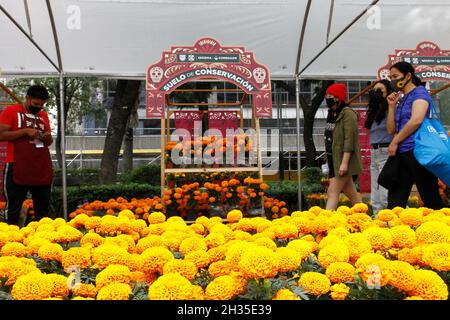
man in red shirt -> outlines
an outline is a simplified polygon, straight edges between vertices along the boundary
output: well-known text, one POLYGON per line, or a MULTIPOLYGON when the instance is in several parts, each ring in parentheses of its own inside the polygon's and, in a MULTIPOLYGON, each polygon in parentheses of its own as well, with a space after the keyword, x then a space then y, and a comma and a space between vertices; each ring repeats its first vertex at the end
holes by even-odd
POLYGON ((24 105, 18 104, 6 107, 0 114, 0 141, 8 141, 6 163, 4 175, 4 195, 6 200, 5 219, 8 224, 19 224, 20 214, 23 202, 27 197, 28 192, 31 193, 34 209, 37 219, 48 215, 53 174, 51 156, 48 148, 53 141, 48 116, 43 107, 49 98, 48 90, 40 85, 34 85, 28 88, 24 105))

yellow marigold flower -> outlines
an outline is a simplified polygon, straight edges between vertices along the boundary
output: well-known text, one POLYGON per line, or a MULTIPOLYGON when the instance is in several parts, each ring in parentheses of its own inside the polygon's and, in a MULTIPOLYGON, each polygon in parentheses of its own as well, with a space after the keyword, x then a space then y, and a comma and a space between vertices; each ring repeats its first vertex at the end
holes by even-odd
POLYGON ((227 251, 227 249, 224 245, 209 249, 207 252, 211 263, 219 261, 225 259, 225 255, 227 251))
POLYGON ((142 219, 136 219, 131 221, 131 229, 136 232, 140 234, 141 234, 143 230, 147 227, 147 223, 142 219))
POLYGON ((298 298, 295 294, 295 293, 288 289, 281 289, 277 291, 272 299, 273 300, 301 300, 299 296, 298 298))
POLYGON ((401 226, 396 226, 394 227, 389 230, 392 236, 392 238, 393 242, 392 247, 397 248, 411 248, 415 246, 416 244, 416 235, 414 231, 409 226, 405 225, 399 225, 401 226))
POLYGON ((329 265, 334 262, 348 262, 350 256, 348 246, 342 243, 334 243, 324 247, 320 250, 318 255, 318 259, 320 263, 324 268, 328 268, 329 265))
POLYGON ((52 288, 51 297, 64 299, 65 298, 69 295, 68 278, 62 275, 56 274, 47 274, 49 275, 45 275, 52 281, 52 288))
POLYGON ((388 209, 382 209, 384 210, 380 210, 377 215, 376 218, 377 219, 384 222, 388 222, 394 219, 396 216, 392 210, 388 209))
POLYGON ((198 217, 195 221, 197 223, 201 224, 206 228, 208 228, 209 222, 210 222, 208 217, 204 216, 202 216, 198 217))
POLYGON ((397 257, 398 260, 407 262, 412 265, 416 265, 421 264, 423 252, 423 249, 420 247, 416 247, 412 248, 404 248, 399 251, 397 257))
POLYGON ((6 260, 4 259, 0 261, 0 279, 6 279, 5 285, 10 286, 14 284, 18 278, 22 276, 32 272, 39 271, 39 269, 34 265, 25 264, 14 256, 1 257, 4 258, 14 258, 16 259, 6 260))
POLYGON ((342 227, 339 227, 332 229, 328 232, 328 236, 336 236, 343 240, 349 235, 350 235, 350 232, 346 229, 348 228, 342 227))
POLYGON ((196 275, 198 271, 198 270, 196 266, 193 262, 186 260, 175 259, 166 263, 163 268, 163 274, 174 273, 178 273, 189 280, 193 280, 196 275))
POLYGON ((371 217, 366 214, 362 213, 356 213, 349 215, 347 220, 349 224, 353 229, 358 231, 363 229, 363 226, 368 223, 371 223, 372 221, 371 217))
POLYGON ((357 272, 365 272, 366 269, 371 265, 378 265, 387 260, 381 255, 377 253, 367 253, 365 254, 364 254, 356 261, 355 266, 357 268, 357 272))
POLYGON ((331 291, 330 295, 333 300, 345 300, 350 290, 350 288, 346 285, 342 283, 339 283, 332 286, 331 287, 331 291))
POLYGON ((417 296, 411 296, 404 299, 405 300, 425 300, 421 297, 417 296))
POLYGON ((0 230, 0 250, 8 241, 8 237, 6 233, 7 232, 1 232, 0 230))
POLYGON ((227 215, 227 219, 229 223, 233 223, 237 222, 244 217, 241 210, 231 210, 227 215))
POLYGON ((170 274, 165 274, 158 278, 151 286, 149 290, 149 300, 189 300, 192 296, 194 290, 192 285, 189 280, 177 273, 168 273, 170 274))
POLYGON ((257 247, 243 253, 241 258, 239 262, 239 269, 244 278, 249 279, 270 278, 275 276, 278 272, 279 264, 279 260, 277 255, 271 250, 267 248, 263 247, 257 247))
POLYGON ((431 222, 426 222, 419 226, 416 230, 416 237, 417 243, 421 244, 444 243, 450 243, 450 227, 444 223, 436 221, 429 221, 431 222))
MULTIPOLYGON (((242 218, 235 224, 234 225, 237 229, 248 232, 251 232, 256 230, 258 225, 253 219, 247 218, 242 218)), ((212 219, 215 217, 211 218, 212 219)), ((212 233, 212 230, 211 231, 212 233)))
POLYGON ((141 270, 142 264, 142 260, 140 255, 138 254, 133 254, 129 255, 129 258, 126 264, 126 265, 132 272, 135 271, 141 270))
POLYGON ((290 221, 290 223, 296 226, 299 233, 302 234, 306 234, 312 231, 312 224, 311 220, 305 217, 293 217, 290 221))
POLYGON ((236 240, 234 243, 230 244, 225 254, 225 259, 229 264, 234 271, 239 271, 239 262, 243 253, 255 246, 257 246, 252 243, 247 242, 239 240, 236 240))
POLYGON ((68 224, 76 228, 79 228, 84 226, 86 221, 89 220, 89 216, 86 214, 83 213, 76 216, 68 222, 68 224))
POLYGON ((366 229, 362 232, 362 234, 370 243, 373 249, 378 250, 386 250, 392 247, 393 241, 392 236, 388 229, 381 228, 377 227, 371 227, 366 229))
POLYGON ((299 268, 302 260, 302 256, 299 252, 289 248, 285 247, 281 247, 276 250, 276 254, 278 258, 279 266, 279 272, 286 272, 293 271, 299 268))
POLYGON ((226 243, 225 236, 221 233, 217 232, 209 234, 205 237, 207 244, 208 248, 210 249, 216 247, 217 247, 226 243))
POLYGON ((339 213, 335 213, 331 215, 329 219, 328 229, 327 230, 328 232, 333 229, 338 228, 343 228, 345 229, 349 228, 349 225, 347 221, 347 216, 343 214, 339 213))
POLYGON ((190 228, 196 233, 200 235, 203 235, 205 231, 205 229, 203 225, 196 223, 194 223, 190 225, 190 228))
POLYGON ((11 294, 14 300, 44 300, 42 299, 50 298, 53 290, 53 283, 50 277, 44 274, 39 271, 35 271, 27 274, 18 278, 14 284, 12 288, 11 294))
POLYGON ((298 230, 296 226, 296 225, 289 223, 284 223, 275 227, 275 230, 274 228, 276 238, 281 239, 293 239, 298 237, 298 230))
POLYGON ((399 215, 399 219, 400 218, 403 224, 411 226, 416 226, 420 225, 423 221, 423 215, 422 213, 419 209, 415 208, 406 208, 408 209, 404 209, 399 215))
POLYGON ((212 276, 216 278, 223 275, 229 275, 231 272, 231 268, 228 262, 224 261, 218 261, 210 264, 209 268, 208 266, 208 271, 212 276))
POLYGON ((182 241, 179 248, 180 253, 182 253, 184 257, 185 256, 189 253, 194 251, 201 250, 205 251, 206 252, 208 248, 206 240, 203 238, 194 237, 190 237, 182 241))
POLYGON ((6 233, 9 242, 23 242, 23 241, 25 238, 24 234, 19 231, 15 230, 11 231, 7 231, 6 233))
POLYGON ((339 213, 343 214, 348 215, 352 214, 351 208, 350 208, 347 206, 339 206, 336 211, 339 213))
POLYGON ((308 293, 314 296, 318 296, 326 294, 330 291, 331 284, 329 279, 323 274, 316 272, 306 272, 301 275, 299 281, 299 285, 308 293))
POLYGON ((132 292, 130 287, 128 284, 120 283, 113 283, 106 286, 102 287, 99 291, 97 295, 97 300, 129 300, 130 296, 132 292))
POLYGON ((317 216, 312 222, 312 231, 316 234, 323 234, 327 232, 330 228, 331 224, 330 225, 329 217, 323 216, 317 216))
POLYGON ((101 236, 100 235, 93 232, 89 232, 82 237, 80 241, 80 246, 84 246, 89 243, 93 245, 94 247, 98 247, 100 245, 104 243, 105 239, 101 236))
POLYGON ((388 267, 390 274, 389 284, 403 291, 407 292, 412 291, 414 287, 415 275, 415 269, 409 263, 401 261, 389 261, 388 267))
POLYGON ((419 296, 426 300, 448 300, 448 288, 443 280, 436 272, 429 270, 415 270, 414 275, 415 279, 414 284, 414 288, 411 292, 413 296, 419 296))
POLYGON ((146 250, 147 249, 153 247, 166 247, 165 242, 162 236, 156 235, 149 235, 139 240, 136 246, 136 252, 140 254, 146 250))
POLYGON ((259 234, 266 230, 272 226, 272 222, 268 220, 265 221, 260 223, 259 223, 257 227, 257 234, 259 234))
POLYGON ((73 294, 76 296, 87 298, 95 298, 97 294, 97 289, 95 285, 93 284, 77 283, 72 289, 73 294))
POLYGON ((318 206, 314 206, 312 207, 308 210, 311 214, 312 213, 317 216, 317 215, 321 213, 323 209, 318 206))
POLYGON ((190 262, 194 263, 197 268, 204 268, 208 266, 210 262, 209 254, 206 251, 202 250, 195 250, 197 251, 192 251, 187 254, 184 259, 187 261, 192 261, 190 262))
POLYGON ((49 240, 41 238, 34 238, 34 237, 29 240, 30 241, 25 241, 27 245, 27 251, 29 255, 33 255, 37 254, 40 247, 46 244, 52 243, 49 240))
POLYGON ((48 231, 51 232, 51 231, 55 231, 57 229, 52 225, 54 224, 41 224, 37 227, 36 232, 48 231))
POLYGON ((131 274, 131 282, 134 283, 145 283, 146 281, 146 277, 144 273, 140 271, 132 271, 131 274))
POLYGON ((450 271, 450 243, 437 243, 424 247, 422 261, 429 266, 435 270, 442 271, 450 271))
POLYGON ((276 244, 272 239, 265 237, 261 237, 254 240, 254 243, 259 246, 263 246, 268 248, 274 251, 275 250, 277 249, 277 245, 276 244))
POLYGON ((355 213, 366 213, 368 210, 368 206, 366 204, 362 203, 357 203, 350 209, 355 213))
POLYGON ((63 252, 61 262, 63 267, 66 269, 70 267, 77 266, 81 269, 88 268, 91 264, 91 254, 89 249, 80 247, 73 247, 68 250, 63 252))
POLYGON ((28 254, 27 249, 22 243, 16 242, 8 242, 2 247, 0 252, 2 256, 11 256, 22 257, 28 254))
POLYGON ((166 221, 166 216, 161 212, 152 212, 148 217, 148 222, 151 224, 157 224, 162 223, 166 221))
POLYGON ((111 243, 105 243, 93 249, 92 254, 92 261, 97 268, 103 269, 112 264, 116 264, 127 265, 127 261, 130 259, 130 255, 126 249, 118 246, 111 243))
POLYGON ((94 231, 99 230, 102 220, 102 218, 98 216, 92 216, 94 217, 89 217, 84 223, 85 228, 89 231, 89 230, 93 230, 94 231))
POLYGON ((252 239, 253 239, 251 234, 247 232, 240 230, 236 230, 235 232, 234 230, 235 238, 235 239, 240 240, 248 241, 252 241, 252 239))
POLYGON ((368 286, 376 287, 379 286, 385 286, 388 282, 390 278, 390 271, 388 267, 388 262, 382 255, 372 253, 368 253, 359 258, 355 264, 355 266, 357 269, 356 271, 360 273, 361 278, 366 282, 368 286))
POLYGON ((289 242, 286 247, 290 249, 292 249, 296 251, 301 254, 301 259, 304 260, 312 253, 314 249, 312 243, 312 242, 301 239, 296 239, 294 240, 289 242))
POLYGON ((119 265, 110 265, 96 275, 96 285, 98 289, 113 283, 120 283, 129 284, 131 280, 131 272, 127 266, 119 265))
POLYGON ((344 241, 339 237, 335 235, 330 235, 326 236, 320 240, 319 247, 321 249, 328 245, 336 243, 343 244, 345 245, 344 241))
POLYGON ((58 227, 57 231, 62 235, 61 238, 64 242, 73 242, 78 241, 83 237, 83 233, 79 230, 72 227, 68 225, 64 225, 58 227))
MULTIPOLYGON (((215 225, 210 228, 210 234, 216 233, 216 232, 220 233, 224 235, 226 241, 229 241, 234 239, 234 232, 226 225, 224 225, 220 223, 215 225)), ((243 219, 239 222, 240 223, 243 219)))
POLYGON ((130 219, 126 217, 122 216, 123 217, 118 217, 116 221, 116 225, 117 231, 119 231, 122 233, 127 233, 125 234, 131 233, 132 229, 132 227, 130 219))
POLYGON ((236 292, 235 287, 236 283, 235 279, 231 276, 227 275, 223 275, 218 277, 208 284, 205 291, 205 298, 208 300, 231 300, 236 296, 236 292))
POLYGON ((23 241, 24 238, 26 238, 35 233, 35 229, 31 227, 27 226, 20 229, 19 232, 22 236, 22 240, 17 241, 19 242, 23 241))
POLYGON ((147 273, 156 272, 163 273, 163 268, 166 263, 174 259, 173 255, 167 248, 159 247, 154 247, 146 249, 141 255, 142 263, 142 271, 147 273))
POLYGON ((61 262, 62 258, 63 251, 64 251, 61 245, 54 243, 49 243, 41 246, 38 251, 38 256, 42 259, 46 261, 49 261, 54 260, 60 262, 61 262))
POLYGON ((192 288, 192 298, 191 296, 190 300, 205 300, 205 293, 202 287, 198 285, 193 285, 192 288))
POLYGON ((135 242, 132 236, 128 234, 121 234, 114 238, 125 241, 126 245, 126 248, 129 253, 133 253, 135 250, 135 242))
POLYGON ((330 280, 333 283, 339 283, 343 282, 352 281, 354 280, 355 270, 355 268, 350 264, 346 262, 335 262, 330 264, 326 270, 326 275, 330 280))
POLYGON ((190 237, 188 234, 182 232, 170 231, 166 231, 161 235, 163 242, 163 246, 167 247, 173 250, 174 251, 179 251, 179 248, 183 240, 190 237))
POLYGON ((125 217, 129 219, 130 220, 135 220, 135 218, 134 214, 131 210, 127 209, 121 210, 118 214, 119 219, 121 217, 125 217))
POLYGON ((79 296, 75 296, 77 297, 73 297, 72 300, 96 300, 92 298, 87 298, 79 296))

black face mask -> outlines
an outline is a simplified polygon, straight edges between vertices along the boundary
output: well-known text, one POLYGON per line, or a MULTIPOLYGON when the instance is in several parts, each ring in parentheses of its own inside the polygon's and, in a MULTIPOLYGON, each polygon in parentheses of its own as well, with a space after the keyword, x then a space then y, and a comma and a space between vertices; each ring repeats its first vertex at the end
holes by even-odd
POLYGON ((411 80, 405 81, 406 75, 403 78, 399 79, 392 80, 390 81, 390 85, 393 91, 397 92, 401 91, 401 89, 411 80))
POLYGON ((326 105, 329 107, 327 108, 332 108, 333 106, 337 104, 337 103, 334 98, 329 98, 325 99, 326 105))
POLYGON ((41 112, 41 107, 38 107, 31 105, 29 107, 28 105, 28 110, 34 115, 36 115, 40 110, 41 112))
POLYGON ((375 91, 371 91, 370 94, 370 102, 372 102, 378 104, 382 102, 385 98, 384 99, 383 94, 381 90, 377 90, 375 91))

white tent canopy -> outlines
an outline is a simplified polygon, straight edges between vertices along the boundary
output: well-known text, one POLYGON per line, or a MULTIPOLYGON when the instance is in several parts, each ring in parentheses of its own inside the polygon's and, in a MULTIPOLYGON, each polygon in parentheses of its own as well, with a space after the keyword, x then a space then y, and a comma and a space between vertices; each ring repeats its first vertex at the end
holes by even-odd
MULTIPOLYGON (((62 71, 67 75, 93 75, 100 76, 144 78, 147 65, 160 59, 163 50, 167 50, 173 45, 193 45, 196 40, 206 36, 213 37, 226 46, 244 46, 255 53, 256 59, 270 68, 272 78, 292 78, 308 64, 325 46, 371 4, 372 0, 312 0, 308 11, 308 0, 0 0, 2 11, 0 15, 0 71, 3 76, 28 75, 57 75, 58 71, 17 27, 6 14, 10 15, 37 44, 55 65, 59 67, 58 52, 52 27, 50 11, 54 18, 56 35, 59 45, 62 71), (301 57, 297 67, 297 56, 306 13, 308 17, 305 24, 301 57)), ((300 75, 304 78, 374 78, 378 68, 386 63, 388 54, 394 53, 395 48, 414 49, 418 43, 427 40, 434 42, 444 49, 450 48, 450 0, 381 0, 376 4, 380 9, 362 16, 308 68, 300 75)))

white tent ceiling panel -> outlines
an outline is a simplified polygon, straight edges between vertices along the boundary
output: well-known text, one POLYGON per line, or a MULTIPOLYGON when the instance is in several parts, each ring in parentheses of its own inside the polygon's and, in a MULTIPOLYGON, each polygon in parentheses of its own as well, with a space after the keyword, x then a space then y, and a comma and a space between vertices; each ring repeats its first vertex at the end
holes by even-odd
MULTIPOLYGON (((255 53, 256 59, 270 68, 273 77, 291 77, 295 75, 300 36, 307 0, 91 0, 50 0, 59 41, 63 71, 68 74, 81 74, 144 77, 147 66, 160 59, 162 51, 176 45, 193 45, 197 39, 207 36, 215 38, 224 46, 243 46, 255 53)), ((388 56, 398 48, 413 49, 420 42, 427 40, 435 42, 444 49, 450 48, 450 0, 379 0, 379 27, 372 30, 368 27, 368 14, 361 18, 302 73, 302 77, 321 77, 336 78, 340 77, 375 78, 377 68, 385 64, 388 56)), ((57 73, 55 69, 6 16, 0 11, 0 69, 4 75, 16 75, 57 73)), ((29 33, 25 4, 28 4, 32 37, 54 63, 59 65, 46 0, 0 0, 0 5, 29 33)), ((299 71, 326 46, 330 7, 332 0, 313 0, 305 32, 299 71)), ((329 42, 370 4, 372 0, 334 0, 333 14, 328 36, 329 42)))
MULTIPOLYGON (((391 1, 380 1, 379 19, 373 16, 365 15, 358 21, 320 56, 310 67, 305 70, 302 76, 309 78, 319 77, 338 78, 376 78, 377 69, 386 64, 388 55, 394 53, 396 49, 415 49, 418 43, 425 41, 435 42, 443 49, 450 49, 450 1, 410 1, 395 0, 391 1)), ((343 30, 348 22, 334 18, 333 31, 333 38, 337 31, 343 30)), ((338 17, 344 15, 345 7, 351 7, 348 1, 342 1, 342 6, 335 6, 334 14, 338 17)), ((300 70, 310 59, 302 59, 300 70)), ((356 10, 362 12, 363 5, 356 10)))

